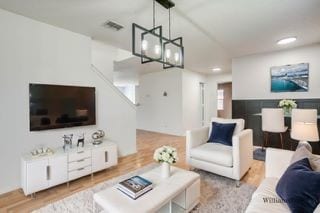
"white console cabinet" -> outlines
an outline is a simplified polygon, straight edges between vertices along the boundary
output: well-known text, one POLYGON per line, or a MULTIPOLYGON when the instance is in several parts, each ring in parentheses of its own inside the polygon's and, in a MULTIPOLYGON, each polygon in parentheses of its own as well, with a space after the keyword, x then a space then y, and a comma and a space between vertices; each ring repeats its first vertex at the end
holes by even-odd
POLYGON ((21 161, 21 185, 25 195, 29 195, 56 185, 68 182, 70 181, 116 165, 118 162, 117 147, 115 143, 108 141, 106 141, 99 145, 86 144, 84 147, 76 147, 66 152, 61 148, 54 150, 54 155, 39 157, 33 157, 29 153, 22 156, 21 161))

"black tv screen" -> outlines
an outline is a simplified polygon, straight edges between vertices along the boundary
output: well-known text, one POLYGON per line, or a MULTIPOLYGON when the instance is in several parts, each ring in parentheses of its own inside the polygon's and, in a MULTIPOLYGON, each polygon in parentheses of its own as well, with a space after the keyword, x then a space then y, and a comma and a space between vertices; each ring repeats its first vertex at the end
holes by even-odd
POLYGON ((96 124, 95 107, 95 88, 93 87, 65 86, 41 84, 29 84, 29 94, 30 116, 30 131, 34 131, 80 126, 92 125, 96 124))

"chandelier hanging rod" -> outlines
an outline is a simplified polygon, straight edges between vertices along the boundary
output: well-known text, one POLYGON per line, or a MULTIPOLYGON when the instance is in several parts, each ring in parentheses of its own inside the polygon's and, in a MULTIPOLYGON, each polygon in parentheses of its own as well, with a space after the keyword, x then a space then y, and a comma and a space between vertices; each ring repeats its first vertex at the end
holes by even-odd
POLYGON ((157 2, 165 8, 168 9, 173 8, 175 5, 175 3, 170 0, 156 0, 157 2))
POLYGON ((153 0, 153 28, 155 28, 155 0, 153 0))

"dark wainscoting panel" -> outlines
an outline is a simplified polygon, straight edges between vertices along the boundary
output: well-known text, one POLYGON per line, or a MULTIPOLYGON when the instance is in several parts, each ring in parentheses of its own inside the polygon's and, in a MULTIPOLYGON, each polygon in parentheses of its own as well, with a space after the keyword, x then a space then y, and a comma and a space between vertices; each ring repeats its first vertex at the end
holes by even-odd
MULTIPOLYGON (((261 116, 253 115, 257 113, 261 113, 261 108, 277 108, 279 103, 280 99, 274 99, 270 100, 232 100, 232 114, 233 118, 241 118, 245 119, 246 128, 253 129, 253 135, 254 145, 258 146, 262 146, 263 140, 263 134, 261 128, 261 116)), ((320 115, 320 99, 295 99, 299 108, 312 109, 317 109, 320 115)), ((294 151, 297 146, 298 142, 290 138, 290 133, 288 130, 284 137, 285 145, 285 149, 291 150, 291 146, 294 151)), ((280 148, 281 146, 280 141, 279 134, 270 134, 270 142, 269 147, 275 147, 280 148)), ((320 142, 317 143, 310 143, 313 148, 313 152, 320 155, 320 142)), ((285 124, 290 130, 291 124, 291 118, 285 118, 285 124)), ((320 126, 320 120, 318 120, 318 126, 320 126)), ((320 129, 319 127, 319 133, 320 129)))

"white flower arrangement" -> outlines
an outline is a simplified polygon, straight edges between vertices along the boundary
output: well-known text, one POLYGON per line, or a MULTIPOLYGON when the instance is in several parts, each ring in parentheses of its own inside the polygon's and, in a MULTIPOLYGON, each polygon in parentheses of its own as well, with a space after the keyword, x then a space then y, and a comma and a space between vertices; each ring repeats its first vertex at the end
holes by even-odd
POLYGON ((154 160, 160 163, 167 162, 165 163, 173 164, 177 162, 178 158, 177 152, 176 148, 168 146, 164 146, 155 150, 153 158, 154 158, 154 160))
POLYGON ((290 109, 296 108, 297 106, 296 101, 289 99, 284 99, 279 102, 279 107, 290 109))

